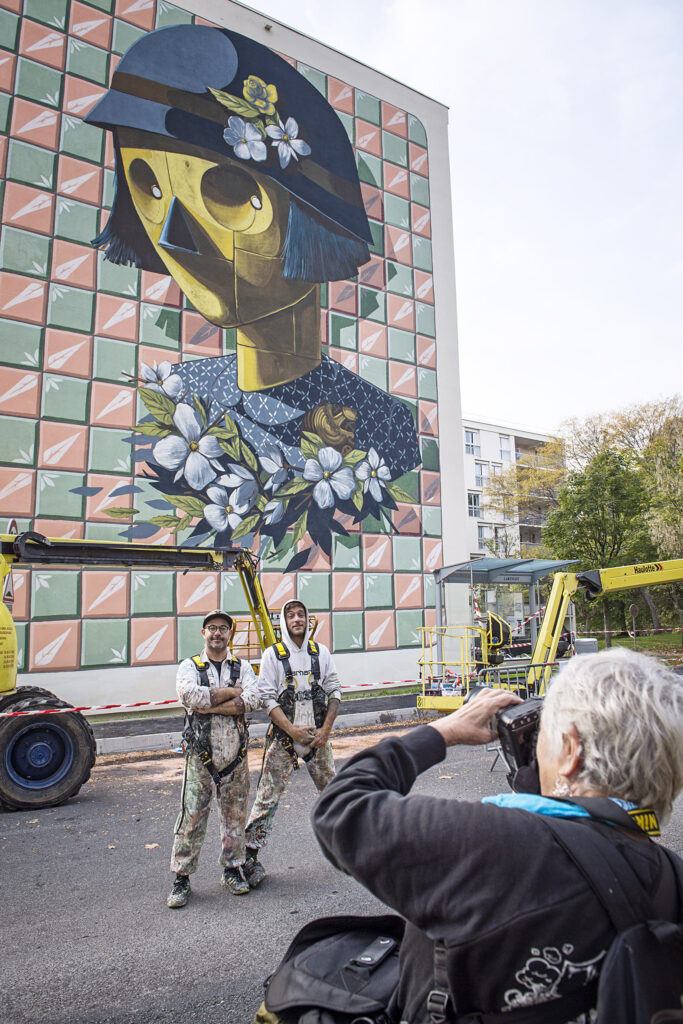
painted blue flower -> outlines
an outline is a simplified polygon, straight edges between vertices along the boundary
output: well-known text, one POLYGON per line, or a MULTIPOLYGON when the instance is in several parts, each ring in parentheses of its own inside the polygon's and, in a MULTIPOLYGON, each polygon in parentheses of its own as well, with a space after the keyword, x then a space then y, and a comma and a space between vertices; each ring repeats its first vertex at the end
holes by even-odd
POLYGON ((363 482, 363 492, 371 495, 377 502, 381 501, 382 495, 382 490, 391 479, 391 473, 383 460, 372 446, 367 453, 367 459, 359 463, 355 470, 356 478, 363 482))
POLYGON ((292 157, 296 160, 301 156, 308 156, 311 152, 311 148, 305 141, 298 138, 298 124, 294 118, 289 117, 284 125, 281 120, 277 125, 267 125, 266 134, 274 141, 270 144, 277 147, 281 168, 287 167, 292 157))
POLYGON ((263 517, 266 525, 273 525, 280 521, 284 515, 285 503, 281 501, 272 500, 267 503, 263 511, 263 517))
POLYGON ((173 480, 177 481, 183 476, 194 491, 201 491, 216 477, 221 468, 220 459, 223 453, 216 437, 207 434, 195 410, 183 403, 176 407, 173 417, 174 424, 179 434, 172 434, 158 441, 153 448, 154 458, 159 465, 168 470, 177 470, 173 480))
POLYGON ((207 488, 207 495, 211 503, 205 506, 204 516, 211 526, 218 532, 222 532, 228 528, 235 530, 242 520, 243 515, 249 508, 247 503, 240 503, 236 489, 229 494, 224 487, 214 485, 207 488))
POLYGON ((233 114, 229 119, 228 126, 223 133, 223 138, 228 145, 233 147, 235 156, 243 160, 253 159, 257 161, 264 161, 267 156, 267 149, 260 132, 253 124, 246 122, 241 118, 233 114))
POLYGON ((259 492, 258 484, 252 472, 244 466, 234 463, 229 463, 230 473, 221 475, 217 483, 222 486, 233 490, 236 497, 236 501, 240 504, 246 503, 248 508, 252 506, 259 492))
POLYGON ((265 489, 275 492, 287 479, 288 471, 284 464, 284 457, 282 452, 276 445, 268 445, 264 455, 259 456, 259 460, 263 469, 270 475, 264 485, 265 489))
POLYGON ((141 375, 146 387, 151 390, 163 393, 175 401, 183 390, 183 382, 179 375, 173 372, 173 367, 169 360, 163 360, 158 366, 155 360, 152 367, 143 363, 141 367, 141 375))
POLYGON ((313 489, 313 498, 321 509, 332 507, 335 503, 335 495, 342 500, 347 500, 354 491, 356 484, 352 470, 347 467, 342 467, 342 455, 335 449, 331 447, 325 447, 319 450, 317 459, 307 459, 304 467, 303 476, 305 480, 316 483, 313 489))

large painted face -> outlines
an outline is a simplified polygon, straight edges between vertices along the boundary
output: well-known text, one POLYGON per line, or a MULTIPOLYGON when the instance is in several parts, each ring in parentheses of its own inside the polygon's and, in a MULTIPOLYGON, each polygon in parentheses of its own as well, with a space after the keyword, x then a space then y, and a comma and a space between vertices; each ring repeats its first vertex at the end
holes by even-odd
POLYGON ((191 303, 209 322, 224 327, 247 325, 294 305, 315 288, 311 283, 283 278, 284 259, 280 256, 286 232, 290 197, 284 188, 252 168, 198 147, 183 144, 176 147, 155 135, 131 129, 120 129, 117 137, 131 198, 145 230, 158 255, 191 303))

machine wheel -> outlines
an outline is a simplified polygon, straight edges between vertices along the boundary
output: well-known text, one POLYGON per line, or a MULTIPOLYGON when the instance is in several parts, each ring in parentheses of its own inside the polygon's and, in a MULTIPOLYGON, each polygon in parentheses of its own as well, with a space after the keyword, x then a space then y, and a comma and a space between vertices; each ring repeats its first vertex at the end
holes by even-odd
MULTIPOLYGON (((0 719, 0 806, 7 810, 32 810, 60 804, 76 794, 89 777, 95 758, 95 738, 85 718, 78 711, 61 715, 44 715, 0 719)), ((26 711, 35 709, 66 708, 70 706, 46 690, 36 687, 20 687, 17 691, 0 701, 0 711, 26 711)))

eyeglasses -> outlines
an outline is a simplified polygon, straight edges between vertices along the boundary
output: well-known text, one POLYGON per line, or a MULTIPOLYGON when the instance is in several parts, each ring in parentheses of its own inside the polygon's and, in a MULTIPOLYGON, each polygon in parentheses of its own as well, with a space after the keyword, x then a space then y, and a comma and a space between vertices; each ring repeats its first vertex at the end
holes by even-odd
POLYGON ((230 628, 228 626, 224 625, 219 626, 215 625, 209 625, 205 628, 211 633, 216 633, 227 634, 230 628))

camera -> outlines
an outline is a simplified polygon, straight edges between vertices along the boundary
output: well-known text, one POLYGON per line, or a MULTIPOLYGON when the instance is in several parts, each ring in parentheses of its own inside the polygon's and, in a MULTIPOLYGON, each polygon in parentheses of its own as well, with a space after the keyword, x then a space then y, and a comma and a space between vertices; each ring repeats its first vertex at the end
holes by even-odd
MULTIPOLYGON (((538 697, 526 699, 520 704, 508 706, 497 711, 490 723, 491 730, 497 733, 500 745, 500 754, 508 770, 506 780, 514 792, 540 793, 540 784, 535 753, 543 699, 538 697)), ((487 687, 475 686, 470 688, 465 703, 487 687)))

